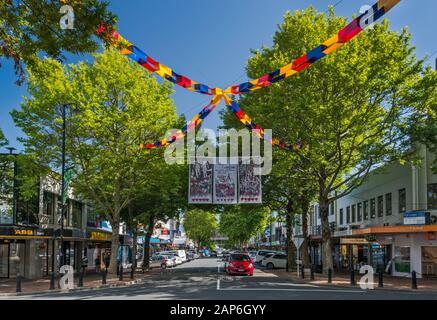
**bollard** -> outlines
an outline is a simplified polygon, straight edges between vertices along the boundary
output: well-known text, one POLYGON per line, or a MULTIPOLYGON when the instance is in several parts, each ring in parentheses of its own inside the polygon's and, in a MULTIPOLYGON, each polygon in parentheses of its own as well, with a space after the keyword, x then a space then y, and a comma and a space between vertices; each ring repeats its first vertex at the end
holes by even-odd
POLYGON ((82 267, 81 274, 80 272, 79 278, 78 287, 83 287, 83 281, 85 269, 85 267, 82 267))
POLYGON ((355 272, 352 268, 350 271, 350 285, 356 285, 355 278, 355 272))
POLYGON ((16 291, 17 293, 21 292, 21 276, 18 272, 16 276, 16 291))
POLYGON ((383 271, 384 270, 380 269, 379 274, 379 281, 378 286, 379 288, 383 288, 383 271))
POLYGON ((328 283, 332 283, 332 270, 330 267, 328 270, 328 283))
POLYGON ((135 266, 133 262, 131 268, 131 273, 130 278, 133 279, 134 279, 135 270, 135 266))
POLYGON ((314 273, 314 265, 311 265, 310 274, 310 278, 311 280, 315 280, 314 273))
POLYGON ((53 290, 55 289, 55 285, 56 279, 55 272, 52 272, 51 275, 50 283, 50 287, 49 290, 53 290))
POLYGON ((101 272, 102 276, 102 285, 106 285, 106 281, 107 273, 108 272, 107 269, 106 270, 102 270, 101 272))
POLYGON ((122 264, 120 264, 119 279, 119 281, 123 281, 123 268, 122 264))
POLYGON ((418 289, 417 284, 417 276, 416 271, 413 270, 412 273, 412 289, 418 289))
POLYGON ((304 268, 303 264, 301 267, 301 278, 304 279, 305 279, 304 268))

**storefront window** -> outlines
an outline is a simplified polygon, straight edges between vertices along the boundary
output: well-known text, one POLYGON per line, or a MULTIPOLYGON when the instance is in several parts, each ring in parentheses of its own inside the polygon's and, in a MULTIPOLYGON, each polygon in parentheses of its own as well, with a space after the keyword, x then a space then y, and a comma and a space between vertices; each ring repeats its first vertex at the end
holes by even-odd
POLYGON ((395 247, 395 255, 394 259, 395 265, 395 270, 396 272, 409 273, 410 271, 410 247, 395 247))
POLYGON ((427 196, 428 210, 433 210, 437 209, 437 185, 436 183, 434 184, 428 184, 427 189, 428 189, 427 196))
POLYGON ((370 200, 370 218, 373 219, 376 217, 376 203, 375 198, 374 198, 370 200))
POLYGON ((388 216, 392 214, 392 195, 391 193, 387 193, 385 196, 386 204, 386 216, 388 216))
POLYGON ((422 247, 422 274, 428 276, 437 276, 437 246, 430 246, 426 247, 422 247))
POLYGON ((401 213, 406 211, 406 189, 404 188, 399 190, 399 212, 401 213))
POLYGON ((383 217, 383 196, 378 196, 377 201, 377 213, 378 217, 383 217))
POLYGON ((358 222, 361 222, 362 220, 362 203, 358 203, 357 206, 357 218, 358 222))

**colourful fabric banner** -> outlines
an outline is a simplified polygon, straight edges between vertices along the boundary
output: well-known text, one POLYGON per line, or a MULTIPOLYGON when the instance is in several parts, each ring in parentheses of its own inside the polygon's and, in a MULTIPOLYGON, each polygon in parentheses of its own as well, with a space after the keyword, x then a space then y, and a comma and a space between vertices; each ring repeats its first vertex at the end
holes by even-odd
POLYGON ((366 28, 383 16, 401 0, 378 0, 375 4, 342 29, 334 36, 289 64, 251 81, 231 86, 223 90, 219 88, 212 88, 206 85, 192 80, 175 72, 169 67, 155 60, 124 38, 110 26, 100 25, 96 32, 120 51, 120 53, 130 58, 148 70, 157 74, 165 79, 191 91, 207 95, 215 96, 205 108, 192 119, 190 123, 168 140, 163 139, 152 144, 141 144, 140 147, 150 149, 166 146, 180 138, 200 124, 204 118, 210 114, 224 96, 227 105, 237 118, 249 129, 256 129, 260 137, 283 149, 288 149, 295 152, 302 148, 302 143, 296 143, 292 145, 284 143, 274 138, 265 136, 263 129, 255 123, 251 119, 238 105, 235 101, 230 100, 226 95, 236 95, 266 87, 306 69, 319 60, 330 54, 355 37, 366 28))
POLYGON ((196 116, 192 118, 190 122, 186 125, 179 131, 174 134, 168 139, 165 138, 154 143, 144 144, 140 144, 140 149, 152 149, 157 148, 164 147, 174 142, 179 139, 183 138, 187 133, 191 131, 196 127, 216 108, 223 96, 222 95, 216 96, 211 100, 209 104, 202 109, 196 116))

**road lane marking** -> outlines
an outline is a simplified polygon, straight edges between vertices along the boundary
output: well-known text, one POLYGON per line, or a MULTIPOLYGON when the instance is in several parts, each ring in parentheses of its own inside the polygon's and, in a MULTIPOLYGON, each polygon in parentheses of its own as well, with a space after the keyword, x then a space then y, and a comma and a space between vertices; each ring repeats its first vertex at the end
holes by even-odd
POLYGON ((301 289, 281 288, 220 288, 220 291, 283 291, 304 292, 329 292, 333 293, 337 292, 342 293, 364 293, 367 291, 363 290, 351 290, 331 289, 332 290, 326 289, 301 289))

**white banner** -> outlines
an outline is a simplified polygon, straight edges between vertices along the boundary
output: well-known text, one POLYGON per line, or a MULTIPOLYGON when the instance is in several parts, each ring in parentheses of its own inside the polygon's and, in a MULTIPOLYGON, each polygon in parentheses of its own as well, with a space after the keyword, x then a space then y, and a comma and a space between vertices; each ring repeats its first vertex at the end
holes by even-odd
POLYGON ((213 202, 217 204, 236 204, 238 199, 237 200, 238 175, 237 177, 238 166, 229 164, 216 164, 214 167, 214 195, 213 202))
POLYGON ((212 197, 213 169, 213 165, 208 162, 202 163, 197 162, 189 165, 189 203, 199 204, 206 203, 212 203, 212 197))
POLYGON ((239 203, 245 204, 254 203, 262 203, 262 194, 261 179, 261 175, 254 175, 254 169, 256 165, 252 164, 239 164, 239 203))

